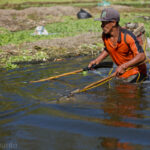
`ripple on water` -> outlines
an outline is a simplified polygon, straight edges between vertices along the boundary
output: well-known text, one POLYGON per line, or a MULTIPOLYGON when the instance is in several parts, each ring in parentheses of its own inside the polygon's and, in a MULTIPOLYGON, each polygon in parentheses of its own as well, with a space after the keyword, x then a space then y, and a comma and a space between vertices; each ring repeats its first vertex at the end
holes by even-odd
POLYGON ((150 105, 149 82, 145 81, 142 85, 136 84, 124 84, 114 80, 103 85, 83 93, 76 94, 71 97, 68 97, 69 93, 74 90, 83 87, 108 75, 109 69, 99 69, 100 73, 94 72, 89 72, 87 76, 83 76, 82 74, 77 74, 51 81, 31 84, 22 82, 36 80, 75 70, 86 67, 91 58, 82 58, 84 59, 68 60, 62 63, 58 63, 43 65, 26 66, 25 68, 9 71, 3 71, 0 76, 1 77, 0 92, 0 140, 4 143, 17 143, 20 149, 45 149, 46 147, 50 147, 55 150, 60 149, 76 149, 80 150, 84 149, 88 150, 107 149, 111 147, 119 149, 125 149, 125 147, 129 149, 150 149, 150 105))

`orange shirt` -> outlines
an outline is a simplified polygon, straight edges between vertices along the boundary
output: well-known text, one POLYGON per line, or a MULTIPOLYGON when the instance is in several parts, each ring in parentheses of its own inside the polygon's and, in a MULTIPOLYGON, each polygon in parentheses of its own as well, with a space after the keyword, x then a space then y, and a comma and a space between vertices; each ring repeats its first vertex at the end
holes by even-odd
MULTIPOLYGON (((118 66, 127 62, 134 58, 138 53, 142 53, 144 52, 142 47, 139 43, 137 39, 134 34, 126 29, 120 28, 119 35, 116 47, 112 44, 110 40, 110 36, 108 35, 103 34, 102 36, 104 43, 105 47, 104 51, 105 50, 108 52, 112 59, 115 63, 118 66), (125 40, 126 38, 126 42, 125 40)), ((147 72, 146 68, 146 64, 143 64, 139 66, 127 71, 122 75, 120 77, 126 78, 130 76, 135 74, 140 73, 146 76, 146 72, 147 72)))

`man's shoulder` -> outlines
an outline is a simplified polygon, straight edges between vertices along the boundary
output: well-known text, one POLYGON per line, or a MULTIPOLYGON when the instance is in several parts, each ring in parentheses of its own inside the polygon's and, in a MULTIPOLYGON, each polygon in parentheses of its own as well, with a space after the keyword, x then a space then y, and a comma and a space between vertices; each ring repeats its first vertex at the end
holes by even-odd
POLYGON ((126 44, 132 42, 132 41, 136 41, 136 37, 134 33, 131 31, 127 29, 122 27, 121 30, 121 31, 124 35, 124 40, 126 44))
POLYGON ((121 32, 126 35, 127 34, 132 35, 130 36, 135 36, 132 31, 129 30, 124 27, 121 27, 121 32))

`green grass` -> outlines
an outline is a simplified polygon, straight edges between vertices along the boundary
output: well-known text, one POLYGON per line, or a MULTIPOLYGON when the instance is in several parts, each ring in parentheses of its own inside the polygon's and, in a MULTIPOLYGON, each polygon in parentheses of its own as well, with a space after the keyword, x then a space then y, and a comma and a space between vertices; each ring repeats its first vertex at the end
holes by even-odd
MULTIPOLYGON (((15 9, 19 10, 31 7, 40 7, 44 6, 45 7, 49 7, 53 6, 58 5, 61 3, 61 5, 68 5, 80 7, 90 7, 97 6, 99 5, 97 4, 102 2, 102 0, 0 0, 0 8, 3 9, 15 9)), ((149 8, 150 6, 150 1, 148 0, 128 0, 124 1, 116 0, 105 0, 107 1, 114 5, 124 5, 136 7, 141 7, 145 8, 145 7, 149 8)))
MULTIPOLYGON (((99 21, 94 21, 94 19, 93 18, 89 19, 79 19, 81 20, 71 17, 64 17, 64 21, 46 25, 45 27, 50 34, 51 35, 45 36, 34 36, 31 34, 35 31, 33 30, 27 30, 15 32, 11 32, 3 28, 0 28, 0 33, 1 31, 0 38, 0 45, 2 46, 10 44, 13 44, 18 45, 27 42, 32 42, 40 40, 48 39, 61 38, 70 36, 74 36, 82 33, 91 32, 101 32, 100 23, 99 21)), ((150 36, 150 32, 149 21, 145 21, 143 18, 137 17, 140 16, 149 16, 149 14, 147 13, 134 13, 130 12, 132 13, 122 13, 121 15, 121 19, 120 23, 122 27, 123 25, 124 27, 125 23, 131 22, 144 23, 146 31, 146 34, 149 38, 150 36)), ((94 17, 99 17, 99 15, 98 15, 94 17)))
POLYGON ((33 30, 28 30, 15 32, 11 32, 3 28, 0 28, 1 33, 0 36, 0 44, 1 46, 11 44, 15 44, 17 45, 26 42, 35 42, 33 41, 48 39, 61 38, 69 36, 74 36, 82 33, 91 32, 99 32, 101 31, 100 27, 100 23, 96 21, 93 21, 93 18, 91 19, 78 20, 71 17, 65 17, 64 20, 64 22, 60 22, 46 25, 45 27, 49 33, 51 35, 43 36, 34 36, 31 34, 35 31, 33 30))
MULTIPOLYGON (((82 33, 93 32, 100 32, 101 30, 100 26, 100 22, 94 21, 93 22, 93 18, 89 19, 82 19, 82 20, 74 18, 75 17, 64 17, 63 20, 65 21, 46 25, 45 27, 49 33, 52 33, 52 35, 44 36, 36 36, 30 35, 35 31, 33 30, 28 30, 15 32, 11 32, 7 30, 4 28, 0 28, 0 45, 2 46, 10 44, 12 44, 20 47, 19 44, 27 43, 28 42, 32 42, 40 40, 49 39, 61 38, 65 37, 78 35, 82 33)), ((31 55, 26 49, 23 53, 23 50, 20 50, 20 54, 16 56, 14 55, 7 57, 9 58, 5 57, 2 61, 1 59, 1 64, 5 64, 3 66, 6 68, 12 69, 17 67, 17 65, 13 63, 16 62, 28 62, 34 60, 36 61, 41 60, 46 60, 52 57, 53 53, 56 54, 54 57, 55 58, 59 57, 60 53, 60 50, 56 50, 49 56, 46 54, 48 53, 41 50, 31 55), (57 55, 56 51, 58 51, 57 55)), ((64 49, 64 53, 62 50, 62 56, 66 54, 68 52, 65 52, 66 50, 64 49)))
POLYGON ((137 1, 129 0, 131 1, 127 0, 129 1, 119 1, 113 2, 113 4, 124 5, 133 6, 138 7, 142 7, 143 6, 144 7, 150 5, 150 1, 148 0, 143 1, 145 0, 135 0, 137 1))
POLYGON ((65 1, 69 2, 73 0, 0 0, 0 4, 4 4, 8 3, 13 4, 18 3, 31 2, 62 2, 64 1, 67 2, 65 1))
MULTIPOLYGON (((101 32, 100 23, 99 21, 94 21, 94 19, 93 18, 89 19, 77 19, 74 17, 63 17, 64 22, 59 22, 51 24, 46 25, 45 27, 50 34, 51 35, 45 36, 34 36, 31 34, 35 31, 33 30, 27 30, 15 32, 11 32, 3 28, 0 28, 0 33, 1 31, 0 38, 0 45, 2 46, 10 44, 17 44, 15 45, 21 44, 25 42, 32 42, 40 40, 48 39, 61 38, 69 36, 74 36, 82 33, 91 32, 101 32)), ((130 13, 121 13, 121 19, 120 23, 123 27, 125 23, 132 22, 138 22, 144 23, 146 31, 146 34, 149 38, 150 36, 150 32, 149 21, 144 20, 143 18, 137 16, 149 16, 149 13, 138 13, 132 12, 130 13)), ((99 17, 99 13, 96 17, 94 18, 99 17)))
MULTIPOLYGON (((101 0, 79 0, 81 1, 77 0, 0 0, 0 5, 3 4, 8 4, 6 3, 13 4, 19 4, 27 2, 78 2, 76 3, 81 2, 96 2, 96 1, 100 3, 101 2, 103 1, 101 0)), ((116 0, 105 0, 113 4, 117 4, 128 5, 135 5, 144 4, 142 3, 150 4, 150 1, 148 0, 128 0, 124 1, 116 0)))
POLYGON ((0 0, 0 5, 5 4, 9 4, 7 3, 12 4, 19 4, 29 2, 36 2, 34 3, 43 2, 41 3, 48 2, 61 2, 59 3, 66 2, 72 2, 75 3, 73 2, 79 3, 84 2, 82 3, 87 2, 91 2, 89 3, 93 2, 97 2, 95 1, 99 2, 99 0, 79 0, 81 1, 77 0, 0 0))
MULTIPOLYGON (((76 2, 81 2, 78 0, 0 0, 0 4, 11 3, 9 4, 17 3, 32 2, 73 2, 71 1, 76 2)), ((116 2, 121 3, 123 4, 124 3, 140 3, 144 2, 148 3, 150 1, 148 0, 128 0, 124 1, 116 0, 105 0, 108 1, 112 3, 113 2, 118 3, 116 2)), ((91 2, 96 0, 80 0, 82 1, 86 1, 84 2, 88 1, 92 1, 91 2)), ((97 0, 97 2, 101 2, 101 0, 97 0)))

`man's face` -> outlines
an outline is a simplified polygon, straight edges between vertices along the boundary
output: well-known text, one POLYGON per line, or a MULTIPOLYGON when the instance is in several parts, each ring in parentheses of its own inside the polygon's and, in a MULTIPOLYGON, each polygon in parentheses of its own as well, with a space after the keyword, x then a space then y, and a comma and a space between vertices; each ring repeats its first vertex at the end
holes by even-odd
POLYGON ((102 21, 101 27, 102 29, 105 34, 109 34, 111 31, 114 25, 113 21, 102 21))

